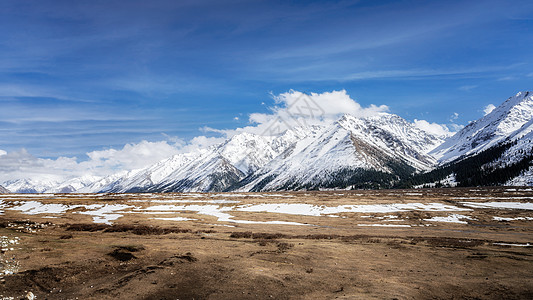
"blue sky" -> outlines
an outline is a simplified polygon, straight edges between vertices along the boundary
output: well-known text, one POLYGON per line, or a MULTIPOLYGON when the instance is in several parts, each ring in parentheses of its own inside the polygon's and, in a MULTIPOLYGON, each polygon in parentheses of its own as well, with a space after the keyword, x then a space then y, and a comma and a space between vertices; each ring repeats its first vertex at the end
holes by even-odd
POLYGON ((0 149, 10 152, 26 149, 31 155, 43 158, 74 157, 84 161, 86 152, 122 147, 126 144, 178 138, 185 140, 202 134, 201 127, 229 129, 248 125, 248 115, 256 112, 265 113, 274 103, 272 96, 292 90, 320 93, 343 89, 361 105, 387 105, 391 111, 409 120, 420 119, 448 125, 454 112, 460 113, 454 123, 465 124, 482 116, 484 107, 489 104, 499 104, 519 91, 532 89, 533 73, 533 1, 191 1, 43 1, 5 0, 0 3, 0 149))

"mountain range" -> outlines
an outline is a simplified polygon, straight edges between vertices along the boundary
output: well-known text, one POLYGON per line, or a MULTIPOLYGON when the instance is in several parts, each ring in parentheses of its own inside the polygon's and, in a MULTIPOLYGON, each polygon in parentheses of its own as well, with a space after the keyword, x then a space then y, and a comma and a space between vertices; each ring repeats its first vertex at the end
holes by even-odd
POLYGON ((102 178, 91 176, 70 179, 66 182, 38 181, 28 179, 9 181, 2 184, 9 190, 17 193, 124 192, 182 192, 249 191, 413 187, 452 185, 533 185, 533 142, 533 93, 521 91, 478 120, 470 123, 451 137, 441 136, 427 132, 398 116, 390 113, 377 113, 371 116, 359 117, 345 114, 329 125, 311 125, 292 128, 277 136, 268 136, 249 133, 239 133, 220 144, 196 151, 176 155, 143 169, 122 172, 102 178))

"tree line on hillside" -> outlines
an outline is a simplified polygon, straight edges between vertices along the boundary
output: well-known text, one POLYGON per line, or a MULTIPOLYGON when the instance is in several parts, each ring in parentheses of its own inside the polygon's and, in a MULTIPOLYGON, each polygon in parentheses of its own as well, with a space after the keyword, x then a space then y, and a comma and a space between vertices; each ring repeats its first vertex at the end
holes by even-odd
MULTIPOLYGON (((462 187, 473 186, 490 186, 501 185, 520 174, 531 166, 533 161, 533 154, 528 154, 518 161, 501 168, 486 166, 490 163, 501 157, 506 150, 517 144, 517 141, 512 141, 494 146, 477 154, 472 156, 462 157, 452 162, 425 173, 414 174, 404 179, 397 182, 393 188, 410 188, 431 183, 437 183, 437 188, 441 181, 450 175, 454 173, 457 185, 462 187)), ((520 154, 525 154, 524 150, 520 150, 520 154)))

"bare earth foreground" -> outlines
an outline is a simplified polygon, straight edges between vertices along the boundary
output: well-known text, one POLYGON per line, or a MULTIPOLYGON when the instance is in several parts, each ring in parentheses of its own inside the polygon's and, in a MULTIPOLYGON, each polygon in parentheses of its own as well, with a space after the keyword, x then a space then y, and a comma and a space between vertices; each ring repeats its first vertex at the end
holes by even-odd
POLYGON ((533 193, 531 188, 457 189, 262 193, 183 194, 0 195, 0 241, 2 249, 0 256, 0 299, 21 299, 31 292, 39 299, 393 299, 465 298, 470 299, 533 299, 533 193))

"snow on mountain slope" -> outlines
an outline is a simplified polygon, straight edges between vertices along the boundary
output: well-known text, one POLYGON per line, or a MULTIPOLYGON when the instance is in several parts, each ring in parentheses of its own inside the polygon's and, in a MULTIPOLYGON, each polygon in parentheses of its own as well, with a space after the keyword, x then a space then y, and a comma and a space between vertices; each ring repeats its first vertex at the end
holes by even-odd
POLYGON ((81 189, 101 179, 100 177, 87 175, 88 176, 84 176, 68 180, 43 192, 47 193, 70 193, 81 189))
POLYGON ((80 189, 75 191, 77 193, 90 193, 105 192, 109 191, 113 184, 120 181, 129 174, 134 171, 122 171, 105 177, 91 184, 80 189))
POLYGON ((423 131, 397 116, 385 113, 365 118, 357 118, 350 115, 345 115, 332 125, 324 127, 309 134, 252 176, 246 179, 243 186, 238 190, 263 190, 294 189, 324 187, 337 184, 341 177, 346 177, 360 169, 394 173, 393 165, 404 164, 418 170, 427 170, 437 162, 424 152, 439 143, 438 138, 423 131))
POLYGON ((76 192, 84 193, 89 192, 114 192, 135 190, 141 190, 159 183, 165 179, 172 173, 198 157, 203 152, 194 152, 196 153, 178 154, 171 157, 144 169, 139 169, 126 172, 121 172, 104 178, 84 188, 77 190, 76 192))
POLYGON ((365 118, 369 125, 373 125, 390 134, 397 139, 406 143, 416 151, 426 154, 437 146, 441 144, 447 136, 440 136, 432 134, 417 127, 415 125, 396 115, 387 113, 381 113, 381 114, 365 118))
POLYGON ((397 115, 385 113, 381 113, 377 115, 359 119, 352 116, 346 115, 338 121, 341 126, 362 140, 383 149, 390 154, 408 162, 419 170, 426 170, 432 167, 436 162, 432 157, 425 155, 427 152, 443 142, 442 138, 431 134, 416 127, 397 115))
POLYGON ((107 178, 103 181, 95 184, 89 188, 80 190, 79 192, 95 192, 102 191, 117 192, 156 191, 166 192, 171 191, 198 191, 223 190, 234 184, 244 177, 256 171, 281 153, 305 133, 296 131, 290 131, 278 137, 263 136, 247 133, 242 133, 234 136, 221 144, 187 154, 180 154, 144 169, 132 171, 120 175, 107 178))
POLYGON ((506 186, 533 186, 533 166, 531 166, 521 174, 505 183, 506 186))
MULTIPOLYGON (((265 136, 248 133, 240 133, 220 144, 194 153, 177 155, 145 169, 132 171, 100 180, 88 188, 79 190, 79 192, 131 192, 144 191, 159 192, 180 191, 219 191, 243 186, 254 187, 253 183, 240 183, 245 178, 256 177, 256 180, 263 180, 272 173, 283 174, 292 180, 299 177, 320 182, 331 180, 328 174, 347 169, 370 169, 391 172, 389 162, 403 162, 417 170, 426 170, 436 163, 426 152, 443 140, 417 128, 412 124, 395 115, 383 113, 377 116, 365 118, 357 118, 346 114, 331 126, 310 126, 293 128, 278 136, 265 136)), ((284 181, 280 178, 271 184, 273 189, 284 181)))
POLYGON ((533 128, 529 125, 533 117, 533 94, 529 92, 520 92, 507 100, 488 114, 480 119, 469 124, 456 134, 447 140, 429 153, 443 163, 449 162, 462 156, 478 153, 510 138, 521 138, 533 128))
POLYGON ((512 135, 507 138, 508 141, 515 141, 515 144, 505 151, 501 156, 488 165, 492 167, 502 168, 506 167, 520 161, 533 153, 533 119, 532 119, 518 130, 512 135))
POLYGON ((300 132, 288 132, 278 137, 256 135, 249 133, 242 133, 234 136, 218 146, 212 147, 203 155, 169 175, 167 178, 160 183, 148 189, 148 191, 166 192, 169 191, 196 191, 200 192, 215 191, 222 191, 232 187, 245 177, 253 173, 261 168, 284 151, 305 133, 300 132))
POLYGON ((13 180, 2 183, 4 187, 13 193, 43 193, 60 185, 62 183, 57 181, 51 180, 22 179, 13 180))
POLYGON ((190 163, 172 173, 164 180, 160 183, 147 189, 146 191, 153 192, 197 192, 222 191, 234 184, 244 177, 244 173, 231 164, 227 159, 215 151, 210 151, 199 157, 190 163))
POLYGON ((11 192, 2 186, 0 184, 0 194, 6 194, 11 193, 11 192))

